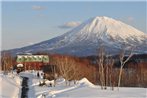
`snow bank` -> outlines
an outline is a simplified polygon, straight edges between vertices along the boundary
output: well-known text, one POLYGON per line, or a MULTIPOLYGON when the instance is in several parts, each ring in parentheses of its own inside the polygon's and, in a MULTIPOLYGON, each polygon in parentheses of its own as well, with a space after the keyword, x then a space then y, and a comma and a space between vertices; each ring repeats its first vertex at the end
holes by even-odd
POLYGON ((97 87, 95 85, 90 82, 87 78, 84 78, 77 82, 78 84, 78 85, 82 86, 95 87, 97 87))
POLYGON ((20 96, 21 83, 22 79, 18 76, 13 74, 8 73, 10 74, 6 75, 1 74, 0 77, 0 91, 1 89, 0 94, 0 98, 13 98, 11 97, 15 98, 19 98, 20 96))
MULTIPOLYGON (((56 90, 49 91, 48 95, 51 96, 56 96, 54 95, 62 93, 75 90, 79 89, 83 87, 92 87, 90 88, 97 87, 95 85, 90 82, 85 78, 84 78, 79 81, 78 82, 76 85, 69 86, 65 86, 65 79, 63 78, 61 78, 57 79, 56 83, 57 81, 57 85, 55 86, 56 90), (58 88, 59 86, 60 88, 61 89, 58 88)), ((41 98, 39 97, 43 95, 41 95, 36 98, 41 98)), ((43 93, 46 95, 48 94, 43 93)), ((49 82, 50 84, 50 81, 49 82)))
POLYGON ((48 81, 50 80, 45 80, 45 82, 47 86, 51 86, 55 85, 55 81, 54 80, 48 81))
POLYGON ((60 84, 65 83, 65 79, 63 78, 59 78, 56 80, 56 84, 60 84))

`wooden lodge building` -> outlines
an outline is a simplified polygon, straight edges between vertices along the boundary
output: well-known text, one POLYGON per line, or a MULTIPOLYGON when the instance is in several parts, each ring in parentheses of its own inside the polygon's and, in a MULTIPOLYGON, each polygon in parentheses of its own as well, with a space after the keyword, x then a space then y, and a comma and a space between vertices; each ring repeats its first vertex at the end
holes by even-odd
POLYGON ((16 65, 17 69, 24 70, 39 70, 45 65, 49 65, 49 56, 47 55, 35 55, 29 54, 27 55, 17 55, 16 62, 17 64, 16 65))

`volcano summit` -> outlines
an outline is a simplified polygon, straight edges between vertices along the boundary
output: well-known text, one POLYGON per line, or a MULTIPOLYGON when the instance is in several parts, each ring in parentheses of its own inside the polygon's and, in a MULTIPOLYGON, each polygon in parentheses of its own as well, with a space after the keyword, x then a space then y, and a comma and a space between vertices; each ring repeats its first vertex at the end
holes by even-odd
POLYGON ((46 41, 44 41, 40 43, 25 47, 16 49, 10 50, 13 54, 32 53, 38 52, 42 51, 52 53, 66 54, 71 55, 82 56, 97 55, 97 49, 101 46, 103 46, 108 54, 115 54, 119 53, 122 47, 129 47, 131 46, 136 47, 134 52, 139 53, 146 53, 147 51, 147 34, 144 33, 138 30, 133 27, 126 24, 120 21, 110 18, 103 16, 105 17, 98 17, 92 18, 84 22, 80 25, 68 32, 62 35, 46 41))

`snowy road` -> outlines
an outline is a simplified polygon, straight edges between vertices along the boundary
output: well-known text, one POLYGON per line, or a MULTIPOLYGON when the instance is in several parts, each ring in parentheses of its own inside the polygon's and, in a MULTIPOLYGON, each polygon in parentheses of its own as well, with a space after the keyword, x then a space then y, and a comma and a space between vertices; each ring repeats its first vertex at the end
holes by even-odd
POLYGON ((36 98, 34 88, 32 85, 33 83, 32 84, 32 80, 34 77, 35 76, 31 73, 27 72, 22 72, 21 71, 20 76, 25 77, 29 78, 28 79, 28 84, 29 88, 28 93, 28 98, 36 98))

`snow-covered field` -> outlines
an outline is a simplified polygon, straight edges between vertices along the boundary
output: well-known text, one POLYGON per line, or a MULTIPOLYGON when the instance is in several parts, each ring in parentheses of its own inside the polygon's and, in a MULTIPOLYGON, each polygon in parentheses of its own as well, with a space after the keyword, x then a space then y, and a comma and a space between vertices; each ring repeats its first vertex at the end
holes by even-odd
POLYGON ((21 84, 22 80, 19 76, 14 73, 15 74, 9 73, 6 75, 3 74, 3 72, 0 72, 0 98, 20 98, 21 90, 21 84))
MULTIPOLYGON (((80 80, 75 84, 72 82, 71 82, 70 86, 66 86, 65 80, 62 78, 57 79, 55 87, 45 86, 39 86, 39 84, 42 80, 40 77, 39 79, 33 71, 33 73, 28 71, 29 72, 24 72, 20 73, 20 76, 25 76, 29 78, 29 86, 28 97, 31 98, 147 98, 147 88, 131 88, 121 87, 118 92, 117 88, 113 89, 115 90, 113 91, 109 88, 106 90, 101 90, 99 86, 94 85, 85 78, 84 78, 80 80)), ((21 91, 20 87, 22 79, 19 76, 10 74, 6 75, 3 75, 1 72, 0 76, 0 80, 1 88, 0 98, 20 98, 21 91)), ((52 83, 54 82, 52 81, 47 81, 47 84, 52 83)))

